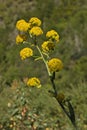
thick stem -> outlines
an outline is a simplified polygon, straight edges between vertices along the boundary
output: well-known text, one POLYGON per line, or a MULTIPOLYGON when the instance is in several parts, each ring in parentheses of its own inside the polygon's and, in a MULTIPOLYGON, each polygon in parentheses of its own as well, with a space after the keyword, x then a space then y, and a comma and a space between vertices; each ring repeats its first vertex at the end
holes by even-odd
POLYGON ((77 130, 77 127, 75 121, 72 121, 70 114, 66 109, 63 104, 58 101, 57 98, 58 93, 56 89, 56 87, 54 81, 55 77, 55 73, 52 74, 54 75, 51 74, 48 67, 47 62, 44 57, 38 45, 35 44, 37 49, 39 52, 42 58, 44 63, 45 63, 47 71, 51 81, 52 85, 52 86, 54 90, 55 97, 58 103, 64 112, 67 116, 71 122, 75 129, 76 130, 77 130))
POLYGON ((50 79, 52 84, 53 90, 54 88, 55 97, 57 97, 57 92, 56 87, 54 81, 53 76, 50 76, 50 79))
POLYGON ((73 122, 71 115, 70 114, 66 109, 62 103, 58 101, 57 96, 58 95, 54 81, 54 80, 51 76, 50 81, 51 79, 52 86, 54 90, 55 94, 54 92, 55 96, 55 97, 58 103, 64 112, 67 116, 71 122, 75 129, 76 130, 78 130, 76 124, 74 120, 73 122))

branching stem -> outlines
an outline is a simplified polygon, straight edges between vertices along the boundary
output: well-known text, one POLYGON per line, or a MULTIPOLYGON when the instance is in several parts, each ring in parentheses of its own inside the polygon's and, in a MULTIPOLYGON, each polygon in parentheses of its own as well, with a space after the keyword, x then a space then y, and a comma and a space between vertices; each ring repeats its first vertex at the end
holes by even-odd
POLYGON ((63 102, 59 102, 57 98, 58 92, 57 92, 54 80, 55 80, 55 73, 51 74, 49 70, 47 62, 44 57, 38 45, 36 43, 36 47, 40 54, 44 63, 45 63, 48 74, 50 78, 51 84, 52 82, 52 88, 53 86, 55 98, 62 109, 67 116, 71 122, 75 129, 76 130, 77 130, 77 127, 75 121, 74 122, 70 114, 66 109, 62 103, 63 102))
POLYGON ((51 76, 51 74, 48 67, 47 62, 44 57, 38 45, 36 45, 36 47, 40 54, 42 58, 44 63, 45 63, 47 71, 49 76, 51 76))

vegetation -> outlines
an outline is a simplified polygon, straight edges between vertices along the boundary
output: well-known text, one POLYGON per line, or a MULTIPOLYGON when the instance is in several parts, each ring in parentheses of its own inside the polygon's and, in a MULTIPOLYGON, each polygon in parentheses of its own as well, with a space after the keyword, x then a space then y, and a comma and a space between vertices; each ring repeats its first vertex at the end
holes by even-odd
MULTIPOLYGON (((29 61, 22 62, 19 56, 19 52, 25 45, 21 46, 17 46, 15 40, 17 34, 17 30, 15 29, 16 21, 23 18, 23 19, 27 20, 34 16, 39 17, 42 21, 42 27, 45 33, 46 32, 51 29, 55 29, 59 33, 60 37, 59 43, 54 52, 56 56, 62 59, 64 65, 64 69, 56 75, 56 85, 58 85, 58 91, 65 93, 66 97, 70 97, 75 110, 76 115, 76 119, 79 130, 86 130, 87 128, 87 98, 87 91, 86 87, 87 81, 87 50, 87 46, 86 42, 87 38, 86 34, 87 30, 87 0, 76 0, 72 1, 68 0, 47 0, 49 1, 43 0, 24 0, 26 1, 20 0, 15 1, 9 0, 0 1, 0 60, 0 117, 0 130, 13 130, 13 125, 17 124, 16 130, 25 129, 36 129, 41 130, 39 129, 45 130, 43 129, 49 130, 53 129, 57 130, 57 129, 61 130, 65 129, 66 130, 73 130, 72 124, 68 121, 67 117, 63 118, 65 115, 58 105, 54 98, 49 97, 48 90, 51 88, 49 80, 47 77, 46 70, 42 63, 40 67, 43 73, 39 73, 39 62, 36 60, 37 64, 33 64, 33 58, 30 63, 29 61), (41 80, 44 85, 40 90, 35 89, 31 89, 27 91, 27 87, 25 85, 25 81, 27 77, 32 77, 30 76, 36 75, 41 78, 41 80), (24 115, 21 121, 20 116, 25 109, 25 117, 24 115), (35 69, 33 72, 33 67, 35 69)), ((40 42, 46 38, 43 36, 40 42)))

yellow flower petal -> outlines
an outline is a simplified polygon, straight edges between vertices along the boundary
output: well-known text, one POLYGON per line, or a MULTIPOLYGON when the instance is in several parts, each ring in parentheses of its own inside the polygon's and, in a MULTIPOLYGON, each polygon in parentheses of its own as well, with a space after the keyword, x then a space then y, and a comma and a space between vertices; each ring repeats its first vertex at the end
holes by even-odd
POLYGON ((63 64, 61 60, 57 58, 52 58, 52 59, 48 61, 48 65, 50 72, 57 72, 63 68, 63 64))
POLYGON ((46 37, 54 41, 54 40, 58 42, 59 41, 59 37, 58 33, 54 30, 51 30, 46 33, 46 37))
POLYGON ((32 56, 33 54, 33 50, 31 48, 25 47, 27 48, 22 49, 20 52, 21 59, 23 60, 27 58, 32 56))
POLYGON ((19 44, 26 40, 26 36, 24 35, 17 35, 16 40, 16 44, 19 44))
POLYGON ((42 50, 45 52, 50 52, 48 51, 54 50, 55 45, 54 44, 54 43, 50 41, 47 41, 43 42, 42 46, 42 50))
POLYGON ((37 26, 33 27, 30 31, 30 34, 34 36, 39 36, 43 34, 43 32, 41 28, 39 27, 35 27, 37 26))
POLYGON ((26 20, 20 19, 22 20, 17 21, 16 26, 16 28, 20 31, 26 32, 30 27, 30 24, 25 21, 26 20))
POLYGON ((35 87, 40 88, 41 86, 40 80, 38 78, 34 77, 30 78, 29 78, 27 82, 27 85, 31 87, 35 87))
POLYGON ((29 21, 29 23, 33 26, 40 26, 41 24, 41 20, 36 17, 32 17, 29 21))

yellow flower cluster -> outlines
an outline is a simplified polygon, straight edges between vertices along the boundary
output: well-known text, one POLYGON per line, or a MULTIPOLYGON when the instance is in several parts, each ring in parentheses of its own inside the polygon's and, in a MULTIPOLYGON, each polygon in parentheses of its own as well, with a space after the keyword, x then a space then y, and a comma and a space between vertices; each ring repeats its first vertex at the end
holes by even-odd
POLYGON ((23 60, 29 57, 33 56, 33 50, 30 48, 27 47, 23 49, 20 51, 20 56, 22 60, 23 60))
POLYGON ((32 26, 40 26, 41 24, 41 20, 35 17, 32 17, 29 21, 29 22, 31 25, 32 26))
POLYGON ((30 31, 30 35, 37 36, 39 36, 43 34, 43 32, 41 28, 37 26, 34 26, 30 31))
POLYGON ((34 77, 29 79, 28 78, 27 85, 31 87, 35 87, 40 88, 41 86, 40 80, 38 78, 34 77))
POLYGON ((17 35, 16 40, 16 44, 19 44, 26 40, 26 36, 24 35, 17 35))
POLYGON ((54 50, 55 45, 54 44, 52 41, 46 41, 44 42, 43 42, 42 46, 42 50, 45 52, 50 52, 48 51, 54 50))
POLYGON ((17 21, 16 26, 16 28, 20 31, 26 32, 30 27, 30 24, 25 21, 26 20, 20 19, 22 20, 17 21))
POLYGON ((52 59, 48 61, 48 65, 50 72, 57 72, 63 68, 63 64, 61 60, 57 58, 52 58, 52 59))
POLYGON ((57 41, 58 42, 59 41, 59 37, 58 33, 54 30, 51 30, 46 33, 46 37, 53 41, 57 41))
MULTIPOLYGON (((26 21, 22 19, 17 21, 16 26, 16 28, 20 31, 25 32, 29 31, 30 37, 31 35, 34 36, 39 36, 43 34, 43 32, 41 28, 39 27, 41 24, 41 20, 36 17, 32 17, 29 21, 30 22, 26 22, 26 21)), ((15 43, 19 43, 19 41, 23 42, 23 39, 20 39, 18 36, 16 40, 17 42, 15 43)))

